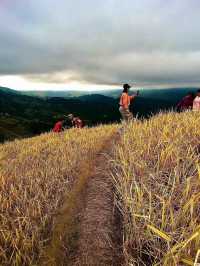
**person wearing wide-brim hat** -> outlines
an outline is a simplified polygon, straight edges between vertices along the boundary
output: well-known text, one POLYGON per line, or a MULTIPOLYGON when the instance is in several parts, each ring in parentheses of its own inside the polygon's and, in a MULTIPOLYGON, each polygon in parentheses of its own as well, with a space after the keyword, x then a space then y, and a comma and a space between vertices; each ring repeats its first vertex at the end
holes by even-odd
POLYGON ((123 92, 120 98, 120 106, 119 110, 121 114, 123 120, 127 121, 131 121, 129 120, 133 119, 133 114, 130 112, 129 107, 132 100, 139 95, 139 91, 135 94, 130 96, 128 95, 129 89, 132 87, 128 84, 124 84, 123 87, 123 92))

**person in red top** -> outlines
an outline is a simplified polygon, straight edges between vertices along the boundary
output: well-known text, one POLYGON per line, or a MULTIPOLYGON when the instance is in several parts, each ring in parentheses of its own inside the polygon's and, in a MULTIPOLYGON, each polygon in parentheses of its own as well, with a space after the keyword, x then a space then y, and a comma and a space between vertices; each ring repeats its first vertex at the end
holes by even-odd
POLYGON ((131 121, 129 120, 133 119, 133 114, 130 112, 129 107, 132 100, 139 95, 139 91, 135 94, 131 96, 128 95, 128 92, 131 87, 129 84, 124 84, 123 87, 123 92, 120 98, 120 106, 119 110, 121 114, 123 120, 127 121, 131 121))
POLYGON ((55 126, 54 124, 53 132, 58 133, 62 131, 63 127, 63 125, 64 121, 62 120, 57 122, 56 122, 55 126))
POLYGON ((181 111, 185 111, 191 109, 192 109, 193 105, 193 102, 195 97, 194 93, 190 92, 177 104, 177 110, 181 112, 181 111))

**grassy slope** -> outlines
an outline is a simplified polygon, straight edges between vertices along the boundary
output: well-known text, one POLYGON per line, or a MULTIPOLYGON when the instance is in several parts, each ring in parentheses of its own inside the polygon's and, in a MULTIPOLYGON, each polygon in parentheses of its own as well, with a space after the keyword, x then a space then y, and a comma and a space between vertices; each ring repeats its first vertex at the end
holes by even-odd
MULTIPOLYGON (((200 119, 198 113, 189 112, 181 114, 172 113, 159 115, 147 121, 136 121, 128 126, 120 143, 116 147, 113 157, 112 173, 118 193, 118 204, 123 212, 124 232, 124 253, 127 264, 144 265, 151 260, 161 265, 192 265, 196 258, 200 242, 199 215, 200 184, 199 179, 199 144, 200 134, 199 125, 200 119)), ((33 138, 0 145, 0 180, 1 209, 0 224, 0 246, 2 251, 0 258, 0 265, 28 265, 37 260, 45 246, 45 241, 51 236, 52 224, 55 212, 62 204, 63 195, 69 192, 73 183, 78 177, 77 169, 80 163, 85 163, 99 151, 103 143, 115 130, 116 126, 104 126, 95 128, 79 130, 73 129, 58 135, 46 134, 33 138)))
POLYGON ((119 199, 118 203, 123 214, 124 228, 124 253, 127 265, 152 265, 152 263, 159 263, 155 265, 193 265, 195 259, 197 260, 200 243, 200 229, 199 225, 200 221, 200 169, 199 165, 200 153, 200 131, 199 127, 200 119, 199 113, 187 112, 180 114, 173 113, 165 114, 161 114, 147 121, 141 122, 137 121, 129 125, 120 144, 116 149, 114 156, 114 163, 112 171, 119 199))
POLYGON ((74 129, 69 130, 61 134, 55 134, 51 133, 28 139, 22 140, 17 140, 0 146, 0 198, 1 202, 0 207, 0 247, 1 251, 0 256, 0 265, 31 265, 38 260, 45 246, 46 241, 51 238, 52 226, 56 212, 61 206, 64 195, 69 193, 74 182, 79 176, 79 165, 85 163, 99 151, 105 140, 111 136, 115 130, 115 126, 102 126, 94 128, 78 130, 74 129))

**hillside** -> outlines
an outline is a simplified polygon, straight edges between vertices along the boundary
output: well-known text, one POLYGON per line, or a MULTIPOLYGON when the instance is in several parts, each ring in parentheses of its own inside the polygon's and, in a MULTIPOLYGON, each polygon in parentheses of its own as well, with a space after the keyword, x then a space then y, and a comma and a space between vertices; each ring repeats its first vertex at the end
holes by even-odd
MULTIPOLYGON (((41 136, 23 140, 17 140, 0 146, 0 176, 1 180, 0 185, 1 202, 0 233, 0 246, 1 250, 0 259, 0 265, 35 265, 34 263, 43 258, 45 249, 49 238, 54 238, 54 226, 60 209, 65 202, 72 204, 73 193, 78 197, 80 189, 82 190, 88 177, 87 175, 91 168, 92 159, 101 149, 107 139, 111 137, 116 129, 116 126, 102 126, 95 128, 78 130, 72 129, 60 134, 49 133, 41 136), (80 171, 85 171, 79 179, 80 171), (72 190, 73 186, 76 186, 74 192, 72 190)), ((67 226, 65 222, 61 218, 63 226, 67 226)), ((54 240, 56 245, 58 240, 54 240)))
POLYGON ((58 97, 50 98, 41 98, 22 95, 6 88, 0 88, 0 141, 6 140, 17 138, 15 137, 21 138, 29 136, 33 136, 41 133, 50 131, 57 120, 64 115, 71 113, 81 117, 88 126, 104 123, 108 123, 119 120, 119 114, 116 108, 116 101, 112 98, 101 96, 89 96, 85 98, 73 98, 67 99, 58 97))
MULTIPOLYGON (((141 88, 131 89, 132 92, 139 89, 142 97, 145 98, 149 98, 163 100, 168 101, 172 104, 176 103, 181 98, 190 91, 195 92, 196 92, 198 88, 189 87, 187 88, 160 88, 162 89, 156 88, 158 89, 148 88, 145 89, 141 88)), ((69 98, 78 97, 86 95, 90 95, 91 96, 97 93, 108 97, 119 98, 121 92, 121 88, 117 89, 109 90, 91 91, 92 92, 84 91, 75 91, 71 90, 61 91, 22 91, 19 93, 30 96, 43 97, 56 97, 69 98)))
POLYGON ((198 113, 188 112, 179 114, 171 112, 166 114, 160 114, 144 121, 136 120, 123 128, 119 125, 101 126, 88 129, 72 129, 59 134, 50 133, 24 140, 17 140, 0 146, 0 175, 1 179, 0 188, 2 197, 0 227, 0 247, 2 251, 0 255, 0 265, 47 265, 58 266, 61 262, 66 265, 156 265, 194 265, 194 261, 199 262, 200 233, 199 228, 200 218, 199 214, 200 192, 199 173, 200 165, 199 142, 200 136, 199 125, 200 119, 198 113))
POLYGON ((186 112, 181 114, 172 113, 158 115, 147 121, 136 121, 128 126, 120 143, 115 150, 112 159, 113 163, 111 172, 115 182, 117 203, 123 216, 123 245, 125 265, 173 265, 171 266, 197 265, 200 261, 199 255, 200 237, 200 207, 200 148, 199 143, 200 135, 199 124, 200 120, 199 113, 190 112, 186 112))
MULTIPOLYGON (((75 96, 70 91, 63 92, 65 96, 69 93, 70 97, 61 97, 61 92, 52 92, 48 94, 55 97, 35 97, 23 95, 23 92, 19 92, 6 88, 0 87, 0 142, 17 138, 22 138, 36 135, 41 133, 50 131, 56 121, 64 115, 71 113, 81 117, 85 122, 89 126, 100 124, 106 124, 120 121, 120 115, 118 110, 119 102, 119 98, 116 98, 120 91, 118 90, 103 91, 99 93, 83 94, 86 92, 82 92, 78 97, 71 97, 75 96)), ((139 97, 138 96, 130 107, 131 111, 139 118, 144 117, 146 118, 160 111, 170 110, 174 108, 178 102, 190 89, 183 88, 185 89, 171 89, 141 90, 139 97)), ((194 88, 190 90, 197 91, 194 88)))

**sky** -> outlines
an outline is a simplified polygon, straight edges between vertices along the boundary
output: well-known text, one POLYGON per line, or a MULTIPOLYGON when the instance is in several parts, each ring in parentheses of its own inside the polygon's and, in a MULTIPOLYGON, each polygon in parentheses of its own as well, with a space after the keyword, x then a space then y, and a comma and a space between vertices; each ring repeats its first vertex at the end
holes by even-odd
POLYGON ((69 89, 86 90, 118 88, 124 83, 129 83, 138 88, 153 87, 171 87, 200 86, 200 0, 194 0, 72 0, 0 0, 0 86, 6 86, 14 89, 39 90, 65 90, 69 89))

